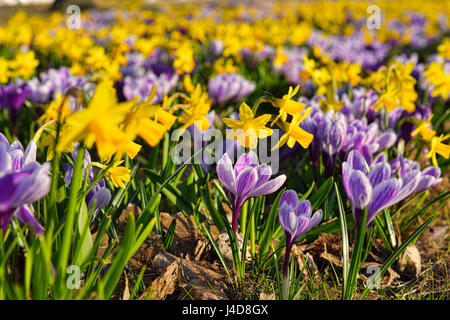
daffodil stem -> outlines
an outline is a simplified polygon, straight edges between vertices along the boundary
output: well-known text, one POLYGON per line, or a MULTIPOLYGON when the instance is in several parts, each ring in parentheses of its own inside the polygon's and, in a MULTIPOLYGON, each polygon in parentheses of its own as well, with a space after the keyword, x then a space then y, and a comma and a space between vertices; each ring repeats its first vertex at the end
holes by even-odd
POLYGON ((253 107, 253 110, 252 110, 255 115, 260 105, 261 104, 265 102, 269 102, 270 104, 270 100, 263 96, 264 97, 260 97, 256 102, 253 107))

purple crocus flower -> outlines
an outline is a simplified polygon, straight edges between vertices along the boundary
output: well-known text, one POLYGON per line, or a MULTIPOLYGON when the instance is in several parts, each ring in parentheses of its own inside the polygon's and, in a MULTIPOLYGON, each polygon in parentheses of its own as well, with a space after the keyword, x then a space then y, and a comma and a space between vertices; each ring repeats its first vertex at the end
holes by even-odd
POLYGON ((285 234, 286 240, 285 258, 283 272, 284 281, 283 286, 283 299, 287 299, 288 283, 288 278, 289 272, 288 270, 290 253, 293 245, 298 238, 304 233, 319 224, 322 220, 323 214, 321 209, 317 210, 312 216, 312 210, 310 202, 307 200, 299 200, 297 194, 294 190, 286 190, 281 197, 279 207, 279 215, 278 215, 280 224, 285 234))
POLYGON ((357 226, 359 223, 363 210, 367 207, 367 226, 373 220, 378 212, 399 202, 407 197, 416 190, 421 177, 420 170, 416 169, 410 171, 403 176, 398 178, 393 178, 391 167, 387 162, 380 162, 370 168, 364 158, 358 150, 354 150, 349 153, 348 160, 342 164, 342 177, 345 190, 352 205, 353 213, 357 226))
POLYGON ((140 97, 140 101, 144 101, 148 96, 151 92, 154 86, 156 85, 156 94, 154 98, 150 103, 160 103, 163 101, 164 95, 166 95, 175 87, 178 80, 178 75, 172 75, 167 73, 163 73, 158 76, 150 70, 147 74, 142 77, 135 77, 125 76, 123 84, 123 94, 126 99, 130 100, 138 96, 140 97))
POLYGON ((10 118, 13 124, 13 132, 15 136, 17 129, 16 124, 20 111, 20 109, 24 102, 27 98, 29 91, 26 84, 17 84, 11 83, 7 85, 0 86, 0 107, 6 107, 9 112, 10 118))
POLYGON ((42 165, 36 162, 36 144, 32 140, 24 151, 20 142, 16 141, 10 144, 4 135, 0 133, 0 228, 5 232, 14 216, 16 216, 20 222, 30 227, 37 234, 43 233, 43 228, 35 218, 32 209, 29 204, 39 200, 49 192, 50 185, 49 166, 48 162, 42 165))
POLYGON ((375 123, 368 125, 366 117, 361 119, 352 121, 348 126, 344 141, 342 145, 341 159, 345 159, 351 150, 358 150, 364 157, 366 161, 370 164, 372 160, 372 156, 376 153, 386 148, 390 148, 395 143, 397 136, 393 130, 389 129, 383 132, 379 130, 379 126, 375 123))
POLYGON ((317 137, 320 142, 320 148, 323 153, 324 157, 325 174, 326 178, 332 176, 332 174, 336 157, 341 148, 345 138, 347 127, 347 123, 346 119, 344 115, 340 113, 335 113, 331 110, 326 113, 322 120, 319 124, 317 130, 317 137))
POLYGON ((280 200, 279 211, 279 220, 286 237, 286 246, 290 249, 297 239, 304 233, 319 224, 322 219, 323 214, 321 209, 318 210, 312 215, 311 203, 307 200, 299 200, 297 194, 294 190, 286 190, 283 194, 280 200))
POLYGON ((255 88, 255 83, 247 80, 241 76, 237 74, 231 73, 233 74, 220 74, 210 79, 208 83, 208 94, 213 100, 215 104, 221 105, 229 101, 236 102, 244 98, 253 92, 255 88))
POLYGON ((234 166, 226 152, 218 162, 216 169, 219 179, 232 196, 230 198, 233 208, 232 230, 236 233, 239 214, 242 207, 246 200, 255 197, 271 194, 279 189, 286 179, 286 175, 281 175, 274 179, 269 180, 272 174, 272 170, 270 166, 266 164, 260 164, 257 156, 255 152, 251 151, 241 155, 234 166))
MULTIPOLYGON (((434 187, 444 180, 440 177, 441 175, 441 171, 439 167, 431 166, 426 168, 420 172, 419 182, 414 192, 420 192, 430 188, 434 187)), ((395 159, 391 160, 390 165, 392 171, 392 175, 398 174, 397 175, 402 178, 412 171, 420 171, 420 164, 416 161, 406 158, 405 158, 400 153, 395 159)))

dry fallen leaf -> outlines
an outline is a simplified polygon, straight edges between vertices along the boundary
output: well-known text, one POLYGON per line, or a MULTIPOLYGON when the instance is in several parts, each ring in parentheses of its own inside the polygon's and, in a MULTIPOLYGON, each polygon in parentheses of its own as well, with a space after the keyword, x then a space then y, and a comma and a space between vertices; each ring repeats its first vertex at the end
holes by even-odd
POLYGON ((122 300, 129 300, 130 297, 129 282, 126 271, 124 269, 125 286, 124 292, 122 298, 122 300))
POLYGON ((178 262, 174 261, 173 263, 168 266, 163 274, 153 281, 150 287, 146 289, 143 295, 138 299, 141 300, 149 294, 152 294, 152 298, 159 300, 162 300, 166 298, 166 296, 171 294, 175 291, 176 285, 179 281, 181 277, 181 271, 178 262))
POLYGON ((399 260, 400 262, 400 271, 408 271, 414 269, 416 277, 420 274, 421 270, 421 257, 419 251, 415 245, 409 245, 406 249, 401 255, 399 260))

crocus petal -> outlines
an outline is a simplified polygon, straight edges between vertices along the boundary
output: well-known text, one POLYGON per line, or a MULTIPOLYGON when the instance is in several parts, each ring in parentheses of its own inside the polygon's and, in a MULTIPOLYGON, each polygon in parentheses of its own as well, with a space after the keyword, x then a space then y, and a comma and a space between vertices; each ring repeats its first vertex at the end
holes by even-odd
POLYGON ((386 153, 382 152, 384 153, 381 153, 377 156, 375 158, 372 162, 372 166, 373 166, 379 163, 386 162, 387 162, 387 157, 386 153))
POLYGON ((352 169, 347 162, 344 162, 342 165, 342 179, 344 187, 345 190, 349 199, 353 199, 353 193, 352 195, 351 190, 349 187, 349 179, 351 174, 353 170, 352 169))
POLYGON ((25 151, 24 160, 24 165, 25 165, 31 162, 36 161, 37 146, 33 139, 31 140, 28 145, 25 151))
POLYGON ((99 188, 92 197, 89 201, 88 206, 88 211, 90 212, 94 203, 96 200, 94 212, 93 211, 93 216, 94 218, 97 213, 99 209, 100 210, 107 206, 110 201, 111 197, 111 195, 110 191, 106 188, 99 188))
POLYGON ((1 216, 1 212, 6 211, 11 208, 11 199, 14 193, 14 174, 7 174, 0 178, 0 214, 1 216))
POLYGON ((323 213, 322 209, 318 209, 313 215, 310 220, 307 230, 309 230, 315 227, 321 222, 323 217, 323 213))
POLYGON ((369 203, 367 213, 367 224, 369 224, 374 218, 377 213, 383 209, 389 206, 391 201, 395 198, 399 191, 401 187, 401 181, 395 178, 391 178, 382 182, 376 186, 373 190, 372 201, 369 203))
POLYGON ((257 181, 258 176, 255 168, 249 167, 240 172, 236 179, 236 192, 237 196, 243 199, 244 198, 248 198, 251 191, 255 185, 257 181))
POLYGON ((17 207, 21 206, 21 205, 34 202, 45 196, 49 192, 51 179, 48 174, 49 164, 45 164, 29 176, 21 180, 18 184, 14 192, 11 202, 12 206, 17 207))
POLYGON ((249 196, 252 197, 260 196, 265 195, 272 193, 276 191, 283 185, 286 180, 286 176, 283 174, 267 182, 258 188, 253 190, 250 194, 249 196))
POLYGON ((394 144, 397 138, 397 135, 392 131, 390 130, 383 133, 378 137, 377 141, 378 147, 378 151, 389 148, 394 144))
POLYGON ((7 229, 14 215, 14 209, 9 209, 4 211, 0 210, 0 229, 1 229, 5 232, 7 229))
POLYGON ((12 160, 10 155, 7 151, 7 147, 5 144, 1 144, 0 142, 0 175, 2 171, 3 172, 7 172, 12 170, 12 160))
POLYGON ((296 208, 296 214, 300 216, 301 215, 305 216, 309 218, 311 217, 312 210, 310 201, 308 200, 302 200, 301 202, 300 200, 296 208))
POLYGON ((298 217, 297 226, 297 231, 293 237, 292 236, 292 241, 295 242, 301 234, 302 234, 306 231, 307 231, 309 226, 310 220, 308 217, 302 215, 298 217))
POLYGON ((251 166, 252 167, 256 167, 258 164, 258 158, 256 153, 252 151, 248 152, 250 153, 245 153, 240 156, 236 163, 234 168, 235 176, 237 177, 241 171, 251 166))
POLYGON ((293 208, 296 208, 299 202, 297 193, 293 190, 289 189, 290 190, 286 190, 282 195, 280 201, 280 205, 284 203, 286 203, 293 208))
POLYGON ((413 171, 408 173, 401 179, 402 183, 401 189, 395 198, 390 205, 397 203, 401 201, 407 197, 412 193, 414 192, 419 182, 420 176, 421 178, 420 172, 419 170, 415 170, 413 171))
POLYGON ((441 173, 441 169, 439 167, 431 166, 426 168, 422 171, 422 175, 430 175, 436 178, 440 177, 441 173))
POLYGON ((265 183, 269 180, 272 174, 272 170, 270 166, 266 164, 262 164, 256 167, 256 168, 258 179, 254 187, 255 189, 259 187, 265 183))
POLYGON ((33 230, 35 234, 42 234, 44 230, 44 229, 41 224, 37 221, 32 212, 30 207, 27 205, 25 205, 20 207, 16 210, 15 214, 18 219, 22 224, 26 225, 33 230))
POLYGON ((226 152, 218 162, 216 169, 218 177, 221 182, 230 192, 235 193, 236 193, 235 179, 234 172, 231 160, 226 152))
POLYGON ((364 209, 370 201, 372 194, 372 187, 370 182, 366 175, 364 175, 360 170, 354 170, 351 174, 349 180, 349 187, 351 191, 352 197, 351 201, 353 206, 359 209, 364 209))
POLYGON ((21 169, 24 163, 24 154, 22 150, 18 149, 15 149, 9 152, 12 162, 12 171, 15 172, 21 169))
POLYGON ((354 150, 349 153, 347 160, 347 162, 352 169, 355 170, 359 170, 366 174, 367 174, 368 170, 368 166, 366 161, 358 150, 354 150))
POLYGON ((371 168, 371 169, 368 176, 372 186, 374 187, 383 181, 389 179, 391 176, 391 167, 386 163, 380 163, 371 168))
POLYGON ((298 229, 298 217, 295 215, 294 208, 290 206, 286 203, 283 203, 280 208, 279 211, 279 218, 280 224, 285 233, 289 234, 292 238, 295 235, 298 229))

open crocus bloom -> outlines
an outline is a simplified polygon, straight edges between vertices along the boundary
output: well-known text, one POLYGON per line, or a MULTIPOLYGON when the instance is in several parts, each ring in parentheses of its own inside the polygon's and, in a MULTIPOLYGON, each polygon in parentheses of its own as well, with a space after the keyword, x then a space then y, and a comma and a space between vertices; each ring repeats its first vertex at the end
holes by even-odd
POLYGON ((286 242, 289 246, 293 244, 299 236, 319 224, 322 219, 323 214, 321 209, 316 211, 313 216, 310 202, 307 200, 299 200, 297 194, 294 190, 286 190, 283 194, 280 200, 279 211, 279 220, 286 237, 286 242))
POLYGON ((32 140, 24 152, 22 145, 18 141, 14 142, 10 145, 7 139, 0 133, 0 227, 4 232, 15 215, 20 222, 29 226, 38 234, 43 233, 43 228, 35 218, 29 205, 45 196, 48 192, 50 187, 49 164, 47 163, 41 165, 35 161, 36 153, 36 144, 32 140))
POLYGON ((420 170, 415 169, 398 178, 392 177, 392 173, 391 166, 385 162, 376 163, 371 169, 364 158, 358 150, 352 150, 349 155, 346 162, 343 163, 342 170, 343 183, 348 197, 352 205, 354 218, 357 224, 359 223, 363 209, 367 207, 367 226, 373 220, 378 212, 395 204, 404 199, 416 190, 421 178, 420 170))
POLYGON ((237 161, 234 167, 227 153, 226 152, 218 162, 216 170, 220 181, 231 194, 230 200, 233 206, 233 220, 232 224, 234 233, 236 232, 238 219, 241 208, 247 199, 254 197, 270 194, 278 190, 286 179, 286 175, 281 175, 274 179, 269 180, 272 174, 272 168, 266 164, 260 164, 257 156, 255 152, 251 152, 242 154, 237 161))

